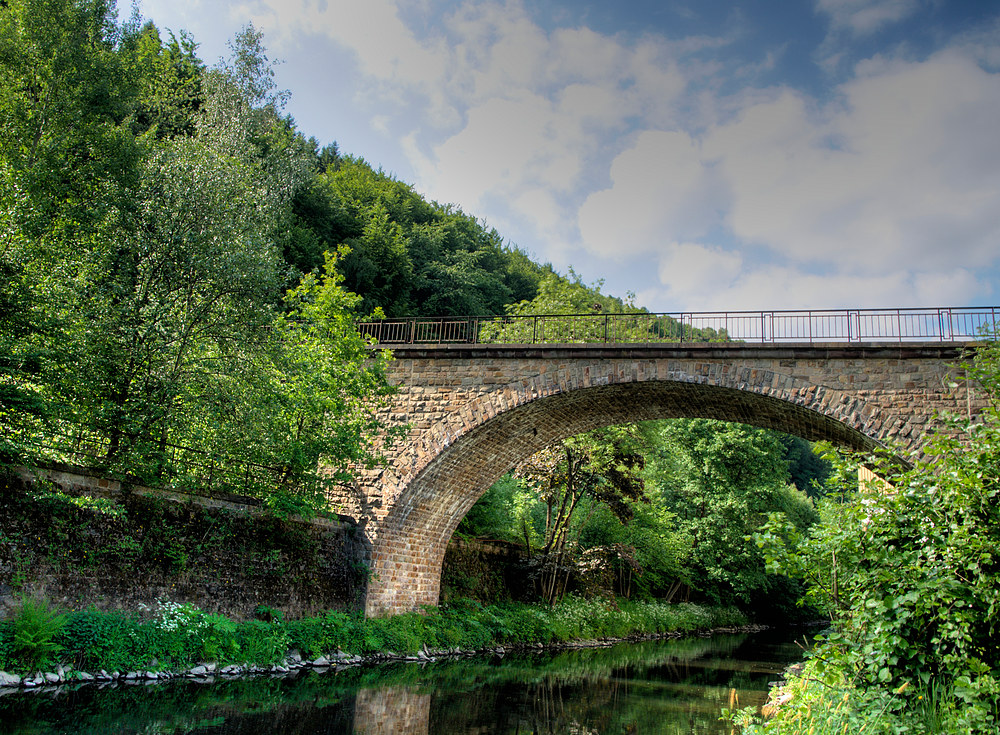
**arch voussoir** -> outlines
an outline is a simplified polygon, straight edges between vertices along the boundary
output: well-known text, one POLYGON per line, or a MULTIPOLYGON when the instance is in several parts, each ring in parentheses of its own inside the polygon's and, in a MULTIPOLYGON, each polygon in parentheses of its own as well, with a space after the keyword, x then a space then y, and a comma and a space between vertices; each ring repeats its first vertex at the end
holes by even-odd
POLYGON ((437 603, 444 549, 460 519, 493 481, 530 454, 561 439, 601 426, 664 418, 697 417, 736 421, 863 449, 895 443, 916 451, 932 418, 941 407, 972 405, 972 398, 947 389, 948 353, 940 345, 921 350, 857 347, 792 349, 705 345, 697 347, 628 347, 612 350, 581 346, 526 350, 483 347, 465 350, 419 350, 396 360, 402 385, 398 420, 415 426, 369 492, 382 501, 366 531, 372 543, 372 576, 366 601, 367 614, 380 615, 437 603), (451 384, 441 386, 440 374, 448 375, 451 384))

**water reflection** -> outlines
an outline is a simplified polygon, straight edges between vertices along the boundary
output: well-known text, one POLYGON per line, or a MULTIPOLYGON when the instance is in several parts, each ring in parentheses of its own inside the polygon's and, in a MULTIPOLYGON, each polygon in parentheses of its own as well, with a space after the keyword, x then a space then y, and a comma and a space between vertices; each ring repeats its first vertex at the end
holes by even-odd
POLYGON ((358 691, 355 699, 353 731, 359 735, 426 735, 430 732, 429 719, 432 694, 413 687, 388 686, 375 688, 363 688, 358 691))
POLYGON ((609 648, 521 654, 499 658, 355 668, 324 674, 309 673, 294 679, 263 679, 217 683, 210 686, 181 682, 153 687, 133 686, 65 689, 57 695, 38 693, 0 696, 0 733, 74 733, 187 733, 204 735, 342 733, 432 735, 439 733, 518 735, 525 733, 651 733, 711 735, 727 732, 718 720, 719 709, 738 701, 741 706, 762 704, 768 683, 784 666, 802 656, 791 635, 759 634, 619 645, 609 648))

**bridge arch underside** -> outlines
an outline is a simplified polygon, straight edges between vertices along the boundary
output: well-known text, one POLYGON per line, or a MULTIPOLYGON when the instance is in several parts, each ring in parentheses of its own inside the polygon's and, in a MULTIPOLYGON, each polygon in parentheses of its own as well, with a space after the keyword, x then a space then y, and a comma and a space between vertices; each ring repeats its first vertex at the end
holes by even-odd
POLYGON ((794 434, 811 441, 828 440, 838 445, 858 449, 872 449, 879 443, 849 424, 851 416, 834 416, 782 399, 727 387, 672 381, 653 381, 595 386, 557 393, 518 405, 482 423, 456 439, 425 466, 407 485, 383 521, 372 551, 372 575, 366 598, 366 614, 373 616, 392 614, 438 603, 444 551, 456 527, 475 502, 500 477, 530 455, 558 441, 600 427, 671 418, 708 418, 742 423, 794 434))

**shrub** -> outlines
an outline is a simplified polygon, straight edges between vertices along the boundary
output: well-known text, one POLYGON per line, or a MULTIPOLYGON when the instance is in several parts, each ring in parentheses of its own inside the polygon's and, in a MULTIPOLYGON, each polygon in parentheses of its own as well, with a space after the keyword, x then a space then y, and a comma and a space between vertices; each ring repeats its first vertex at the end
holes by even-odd
POLYGON ((288 622, 287 627, 290 647, 298 649, 304 658, 313 658, 317 657, 327 650, 324 628, 324 618, 309 618, 288 622))
POLYGON ((245 663, 261 665, 273 664, 281 661, 290 645, 291 637, 288 628, 280 623, 270 623, 262 621, 248 621, 239 626, 237 633, 240 659, 245 663))
MULTIPOLYGON (((932 723, 915 732, 995 732, 1000 720, 1000 618, 1000 458, 1000 346, 995 342, 980 346, 975 365, 969 368, 993 402, 978 422, 953 420, 912 470, 902 471, 886 460, 868 458, 887 483, 875 483, 820 503, 822 522, 803 535, 783 517, 773 515, 757 538, 772 567, 804 579, 810 601, 825 606, 836 620, 836 632, 815 650, 830 677, 840 672, 858 688, 847 698, 861 716, 905 707, 905 720, 917 718, 932 723), (938 702, 928 712, 928 699, 938 702)), ((858 465, 841 462, 840 475, 854 471, 858 465)), ((766 731, 790 732, 777 725, 766 731)))
POLYGON ((0 621, 0 670, 7 666, 11 658, 12 633, 10 629, 10 625, 6 622, 0 621))
POLYGON ((11 635, 11 659, 17 668, 28 671, 36 671, 45 667, 53 662, 53 658, 62 648, 57 639, 67 620, 66 615, 60 613, 49 605, 47 600, 27 598, 22 599, 21 605, 10 623, 11 635))
POLYGON ((84 670, 96 670, 102 668, 109 670, 125 670, 137 668, 146 661, 137 652, 139 621, 135 618, 112 612, 100 612, 93 608, 89 610, 70 614, 60 637, 64 651, 69 654, 77 667, 84 670))
POLYGON ((239 628, 235 622, 218 614, 207 614, 199 622, 198 629, 201 639, 200 659, 209 661, 230 660, 240 658, 241 648, 239 640, 239 628))

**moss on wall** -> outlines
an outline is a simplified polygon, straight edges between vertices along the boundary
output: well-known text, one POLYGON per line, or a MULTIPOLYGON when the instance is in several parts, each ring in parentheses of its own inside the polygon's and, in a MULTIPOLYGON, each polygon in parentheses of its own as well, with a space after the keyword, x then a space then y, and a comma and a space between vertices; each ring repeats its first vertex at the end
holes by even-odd
POLYGON ((134 493, 125 487, 113 497, 96 497, 43 482, 29 483, 10 475, 0 475, 0 618, 23 595, 41 594, 64 609, 130 609, 162 599, 191 603, 205 610, 246 619, 260 606, 281 610, 290 619, 330 609, 348 609, 360 605, 366 579, 362 545, 356 527, 341 520, 312 522, 277 518, 238 507, 213 507, 194 495, 184 500, 134 493))

